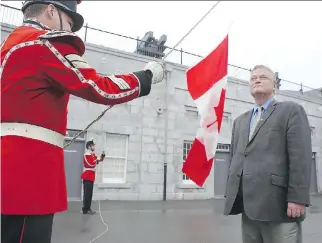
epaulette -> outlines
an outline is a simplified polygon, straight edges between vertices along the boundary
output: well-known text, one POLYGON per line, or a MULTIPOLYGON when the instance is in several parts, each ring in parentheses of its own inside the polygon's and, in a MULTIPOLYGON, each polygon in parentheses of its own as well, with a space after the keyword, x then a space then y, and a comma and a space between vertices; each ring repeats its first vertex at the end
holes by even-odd
POLYGON ((39 39, 43 40, 46 39, 50 41, 59 41, 67 43, 72 45, 76 48, 78 49, 79 53, 82 56, 84 54, 85 50, 85 46, 83 41, 80 37, 73 33, 67 31, 55 30, 48 30, 46 33, 39 36, 39 39))

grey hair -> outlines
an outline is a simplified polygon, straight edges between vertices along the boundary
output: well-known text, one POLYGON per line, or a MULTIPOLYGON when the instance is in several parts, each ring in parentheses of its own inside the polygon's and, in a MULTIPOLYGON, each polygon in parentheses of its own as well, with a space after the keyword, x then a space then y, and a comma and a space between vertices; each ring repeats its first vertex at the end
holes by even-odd
POLYGON ((274 81, 276 81, 276 76, 274 72, 268 67, 264 65, 256 65, 251 71, 252 74, 255 70, 260 69, 265 69, 272 74, 273 80, 274 81))
POLYGON ((36 3, 38 4, 33 4, 27 7, 24 12, 24 19, 33 18, 35 18, 42 14, 48 6, 47 4, 40 4, 36 3))

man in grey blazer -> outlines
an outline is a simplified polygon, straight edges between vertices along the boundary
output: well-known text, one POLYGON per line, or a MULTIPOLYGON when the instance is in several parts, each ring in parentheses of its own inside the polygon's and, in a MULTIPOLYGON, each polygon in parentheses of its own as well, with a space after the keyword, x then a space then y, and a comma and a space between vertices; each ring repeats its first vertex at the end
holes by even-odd
POLYGON ((275 74, 266 66, 258 65, 251 71, 250 91, 255 101, 255 108, 241 115, 234 121, 232 134, 230 163, 225 196, 225 215, 231 215, 242 214, 242 237, 244 243, 302 243, 302 238, 301 222, 305 219, 305 208, 310 205, 310 183, 312 156, 311 135, 308 119, 303 107, 293 102, 278 102, 273 99, 276 85, 275 74))

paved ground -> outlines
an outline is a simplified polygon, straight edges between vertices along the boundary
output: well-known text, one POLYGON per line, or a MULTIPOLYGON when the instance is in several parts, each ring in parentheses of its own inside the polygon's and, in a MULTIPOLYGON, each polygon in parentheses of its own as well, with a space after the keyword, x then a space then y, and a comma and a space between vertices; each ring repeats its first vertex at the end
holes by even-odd
MULTIPOLYGON (((100 243, 236 243, 241 242, 240 216, 231 216, 227 217, 222 215, 223 209, 223 200, 206 200, 204 201, 177 201, 155 202, 131 202, 105 201, 101 202, 101 206, 102 216, 108 225, 108 230, 106 234, 94 242, 100 243)), ((53 239, 52 243, 88 243, 97 236, 104 232, 106 227, 102 224, 99 214, 89 216, 80 214, 80 202, 74 202, 70 204, 68 211, 57 215, 55 218, 53 232, 53 239)), ((303 224, 304 238, 304 243, 321 243, 322 235, 321 227, 322 223, 322 196, 314 196, 312 199, 312 205, 309 209, 307 218, 303 224)), ((93 209, 98 211, 98 203, 94 202, 93 209)))

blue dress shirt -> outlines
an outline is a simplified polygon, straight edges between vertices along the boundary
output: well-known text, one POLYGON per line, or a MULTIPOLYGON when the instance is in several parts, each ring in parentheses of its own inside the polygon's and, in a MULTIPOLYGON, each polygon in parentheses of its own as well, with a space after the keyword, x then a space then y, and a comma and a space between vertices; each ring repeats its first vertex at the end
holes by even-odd
MULTIPOLYGON (((261 106, 256 105, 253 109, 253 112, 249 126, 249 131, 250 129, 250 128, 253 123, 253 122, 257 116, 258 107, 259 107, 261 106)), ((269 105, 273 100, 273 98, 268 99, 262 106, 261 105, 262 109, 262 116, 264 113, 267 109, 269 105)))

